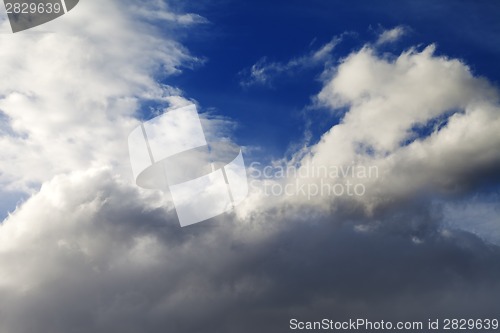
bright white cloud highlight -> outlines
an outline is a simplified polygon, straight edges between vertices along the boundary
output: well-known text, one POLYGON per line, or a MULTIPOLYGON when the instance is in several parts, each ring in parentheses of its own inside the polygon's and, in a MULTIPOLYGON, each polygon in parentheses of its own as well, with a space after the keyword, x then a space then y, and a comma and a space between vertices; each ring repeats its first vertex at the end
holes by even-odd
POLYGON ((384 30, 379 36, 376 42, 377 45, 387 44, 388 43, 392 43, 398 40, 404 35, 408 32, 406 30, 403 26, 398 26, 388 30, 384 30))
MULTIPOLYGON (((104 165, 112 165, 117 168, 126 167, 127 155, 126 138, 131 129, 137 125, 136 117, 141 101, 151 99, 168 102, 170 97, 179 93, 176 89, 158 84, 158 78, 179 72, 183 65, 189 66, 197 61, 179 44, 171 37, 162 37, 154 27, 137 18, 146 15, 129 8, 130 2, 100 1, 84 1, 74 10, 57 20, 23 33, 1 35, 0 64, 0 111, 2 115, 2 132, 0 136, 0 181, 6 189, 28 190, 60 173, 104 165)), ((144 11, 152 10, 157 7, 153 4, 143 4, 144 11)), ((9 27, 5 17, 1 23, 2 27, 9 27)))
POLYGON ((251 66, 250 70, 245 70, 239 73, 243 78, 239 83, 244 87, 248 87, 254 85, 271 85, 276 78, 283 75, 290 75, 306 68, 324 65, 326 63, 331 59, 331 53, 337 44, 341 41, 342 37, 335 37, 332 40, 316 49, 311 51, 307 54, 302 56, 293 58, 287 62, 271 62, 265 57, 261 58, 258 62, 251 66))
POLYGON ((498 88, 490 84, 486 79, 474 76, 468 67, 459 60, 434 55, 435 46, 431 45, 420 51, 411 49, 394 58, 378 55, 376 50, 367 46, 351 54, 341 62, 316 98, 316 102, 337 112, 347 108, 339 124, 333 126, 309 152, 302 161, 302 165, 323 166, 327 165, 348 166, 352 164, 377 167, 381 176, 376 179, 368 178, 364 181, 368 192, 362 199, 370 210, 379 204, 383 204, 428 190, 438 193, 459 193, 480 182, 483 174, 489 174, 500 166, 500 154, 497 149, 500 145, 500 113, 498 88))
MULTIPOLYGON (((162 37, 150 26, 141 22, 126 2, 85 0, 69 14, 43 27, 56 32, 1 36, 0 75, 9 79, 0 81, 1 136, 0 141, 0 180, 5 188, 33 191, 33 195, 0 225, 0 331, 5 332, 75 332, 199 331, 222 324, 227 331, 239 326, 230 320, 243 313, 248 322, 262 313, 262 306, 272 314, 282 311, 288 316, 291 293, 307 287, 308 293, 298 294, 297 305, 309 309, 326 304, 359 309, 359 304, 375 304, 362 296, 346 300, 345 290, 334 290, 331 286, 365 286, 366 280, 385 289, 372 288, 375 296, 381 291, 394 307, 401 295, 386 296, 395 283, 412 283, 421 270, 400 271, 406 279, 392 280, 385 270, 371 276, 349 271, 351 256, 358 264, 375 252, 373 269, 402 247, 409 253, 426 242, 415 236, 411 247, 401 245, 403 241, 381 235, 354 252, 349 238, 339 237, 333 226, 338 222, 369 218, 374 227, 400 223, 412 233, 414 220, 417 227, 437 221, 429 212, 412 207, 412 199, 424 193, 458 193, 481 181, 481 172, 499 170, 500 122, 497 88, 484 79, 475 77, 463 62, 434 55, 433 45, 421 51, 413 49, 393 58, 380 55, 369 45, 349 55, 336 68, 331 68, 316 102, 336 112, 345 112, 340 122, 325 133, 317 144, 296 155, 294 162, 304 165, 346 167, 353 164, 378 167, 378 178, 365 179, 366 195, 360 198, 289 196, 270 198, 252 194, 235 213, 202 228, 179 229, 170 200, 157 192, 144 192, 133 186, 127 151, 127 135, 138 125, 137 112, 144 98, 181 105, 186 102, 175 88, 158 85, 155 74, 162 67, 166 76, 197 60, 171 38, 162 37), (306 262, 316 274, 303 270, 306 262), (406 206, 399 205, 406 199, 411 203, 406 206)), ((336 42, 332 42, 304 57, 270 67, 265 64, 252 70, 263 83, 275 74, 316 62, 323 65, 336 42)), ((462 267, 443 267, 435 286, 450 288, 448 277, 455 278, 462 267)), ((166 13, 154 15, 170 22, 191 23, 195 18, 166 13)), ((228 121, 221 119, 201 119, 210 123, 207 140, 228 121)), ((438 271, 443 263, 428 255, 424 257, 438 271)), ((430 302, 427 294, 414 303, 415 310, 430 302)), ((139 13, 143 18, 159 8, 157 3, 139 13)), ((411 287, 404 300, 422 296, 411 287)), ((448 244, 439 253, 448 255, 457 246, 448 244)), ((485 254, 479 246, 470 247, 470 254, 485 254)), ((449 288, 430 300, 450 297, 449 288)), ((318 177, 299 178, 301 183, 315 183, 318 177)), ((484 285, 498 289, 497 278, 484 285)), ((367 232, 373 230, 360 224, 356 230, 367 232)), ((485 295, 472 287, 468 295, 485 295)), ((391 264, 408 260, 393 256, 391 264)), ((480 285, 485 281, 470 279, 480 285)), ((499 271, 491 268, 491 276, 499 271)))

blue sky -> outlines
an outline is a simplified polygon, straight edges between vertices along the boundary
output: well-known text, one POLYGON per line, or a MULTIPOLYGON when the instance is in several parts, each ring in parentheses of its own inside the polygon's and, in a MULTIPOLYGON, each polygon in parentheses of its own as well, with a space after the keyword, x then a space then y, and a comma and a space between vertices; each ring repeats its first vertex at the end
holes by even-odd
MULTIPOLYGON (((269 152, 276 157, 284 153, 291 140, 300 140, 304 131, 304 119, 302 110, 311 103, 311 97, 321 89, 319 77, 323 68, 319 66, 303 70, 293 75, 277 78, 272 87, 255 87, 244 88, 240 85, 241 77, 238 73, 249 68, 264 56, 271 61, 286 62, 293 57, 300 56, 347 32, 353 33, 333 51, 334 59, 339 60, 365 43, 376 40, 378 34, 385 29, 401 25, 408 28, 409 32, 398 42, 389 46, 387 50, 398 54, 410 46, 437 43, 437 53, 464 60, 476 75, 486 76, 494 82, 500 82, 500 47, 498 41, 500 30, 500 5, 490 1, 437 2, 433 1, 359 1, 347 4, 343 1, 295 1, 204 1, 180 5, 184 11, 200 13, 208 22, 182 34, 182 40, 194 55, 205 57, 208 61, 203 65, 183 72, 180 76, 167 78, 166 82, 179 86, 204 107, 214 107, 220 113, 230 116, 242 124, 236 134, 247 145, 259 145, 261 139, 266 142, 269 152), (259 135, 255 136, 255 128, 259 128, 259 135)), ((335 118, 326 123, 331 125, 335 118)), ((324 127, 317 130, 321 133, 324 127)))
MULTIPOLYGON (((360 318, 389 321, 455 318, 497 318, 500 311, 500 101, 500 4, 496 1, 361 1, 301 0, 275 1, 198 0, 83 0, 70 12, 51 22, 13 35, 5 12, 0 9, 0 251, 0 332, 87 332, 271 333, 288 331, 290 318, 306 321, 326 318, 338 321, 360 318), (130 162, 140 171, 152 165, 169 166, 166 159, 154 162, 151 146, 136 161, 129 153, 129 134, 134 130, 142 141, 161 145, 157 139, 175 138, 186 129, 191 135, 179 135, 184 148, 201 144, 201 130, 179 120, 174 130, 142 122, 196 101, 207 140, 227 158, 235 146, 242 146, 250 192, 231 211, 182 229, 170 188, 152 190, 139 187, 130 162), (315 170, 355 170, 376 169, 373 178, 351 173, 308 173, 315 170), (254 176, 253 162, 259 162, 272 176, 254 176), (282 167, 298 170, 297 174, 272 175, 282 167), (349 194, 344 188, 353 182, 362 193, 349 194)), ((192 208, 222 206, 185 195, 192 208)), ((175 177, 189 180, 188 169, 176 164, 175 177)), ((229 186, 245 192, 241 182, 229 186)), ((199 165, 179 155, 190 167, 199 165)))

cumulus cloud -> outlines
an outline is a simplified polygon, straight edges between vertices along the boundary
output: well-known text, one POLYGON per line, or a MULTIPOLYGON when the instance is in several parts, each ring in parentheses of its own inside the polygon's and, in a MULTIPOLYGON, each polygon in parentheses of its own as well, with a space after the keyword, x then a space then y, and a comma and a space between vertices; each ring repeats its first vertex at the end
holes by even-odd
MULTIPOLYGON (((144 100, 157 100, 168 104, 170 96, 179 94, 177 89, 157 83, 162 76, 178 73, 181 68, 197 62, 185 49, 172 38, 163 38, 152 26, 137 18, 138 13, 128 8, 129 3, 85 1, 64 17, 32 30, 14 35, 1 34, 0 73, 4 79, 0 84, 0 106, 3 130, 0 139, 1 182, 4 188, 15 190, 28 190, 59 173, 102 165, 112 164, 118 167, 126 158, 126 135, 137 123, 137 112, 144 100)), ((147 10, 157 8, 153 5, 144 4, 143 9, 147 10)), ((1 23, 3 27, 9 26, 5 17, 1 23)))
MULTIPOLYGON (((40 332, 275 332, 287 329, 289 319, 345 319, 354 316, 388 320, 420 319, 445 315, 490 316, 498 315, 500 249, 467 232, 453 230, 440 224, 449 209, 431 200, 429 193, 467 193, 484 179, 478 172, 498 173, 498 89, 485 79, 475 77, 463 62, 434 55, 432 46, 420 51, 410 50, 392 58, 380 55, 369 45, 353 53, 334 68, 329 68, 323 90, 318 94, 316 102, 342 113, 342 120, 323 135, 320 141, 295 158, 299 165, 377 165, 380 177, 363 181, 368 193, 358 200, 335 196, 308 198, 302 195, 267 198, 255 192, 234 212, 188 228, 180 229, 168 193, 141 190, 132 185, 125 138, 142 116, 138 113, 144 100, 176 105, 187 103, 177 89, 158 84, 154 73, 173 74, 198 60, 170 37, 163 37, 118 1, 98 2, 87 0, 65 17, 43 27, 58 32, 3 36, 0 71, 11 82, 0 83, 1 137, 1 180, 5 188, 31 190, 32 196, 0 225, 0 331, 17 333, 40 332)), ((327 62, 333 44, 328 44, 293 64, 278 65, 297 69, 310 61, 327 62)), ((218 137, 231 121, 220 117, 207 117, 209 137, 218 137)), ((314 177, 305 177, 301 182, 315 182, 314 177)), ((171 12, 159 16, 177 17, 171 12)), ((176 25, 186 21, 179 16, 176 25)), ((476 221, 484 216, 469 216, 476 221)))
POLYGON ((277 236, 281 241, 279 248, 284 258, 294 257, 278 268, 285 271, 282 283, 287 283, 278 294, 286 300, 278 306, 282 312, 274 316, 286 321, 288 317, 323 318, 333 311, 337 319, 354 315, 372 318, 421 318, 492 313, 497 307, 488 293, 496 294, 500 287, 494 282, 497 268, 498 247, 490 244, 500 244, 497 194, 483 195, 484 187, 498 189, 500 164, 500 123, 499 90, 484 78, 476 77, 463 61, 435 55, 435 46, 431 45, 422 50, 411 49, 398 55, 380 55, 375 47, 367 45, 348 56, 336 66, 327 70, 323 90, 315 98, 315 102, 340 116, 340 121, 322 136, 318 143, 302 151, 281 166, 292 170, 292 177, 267 179, 282 189, 296 181, 307 190, 264 199, 252 197, 248 202, 265 208, 278 218, 289 222, 287 229, 277 236), (364 196, 332 195, 317 194, 324 179, 329 184, 349 181, 362 184, 366 189, 364 196), (352 176, 350 172, 332 177, 320 172, 356 167, 374 167, 378 170, 377 177, 369 178, 352 176), (300 301, 285 293, 299 289, 300 301), (290 216, 307 221, 298 225, 292 222, 290 216), (467 306, 465 295, 471 295, 467 306))
MULTIPOLYGON (((367 45, 349 55, 336 66, 326 69, 324 86, 314 99, 315 104, 329 109, 340 117, 339 123, 323 134, 318 143, 300 150, 289 160, 278 161, 271 169, 275 174, 253 182, 256 192, 265 193, 264 198, 254 195, 239 212, 250 212, 255 200, 260 206, 271 207, 276 204, 313 205, 328 211, 349 206, 373 215, 378 210, 392 209, 396 203, 415 199, 424 194, 452 199, 455 195, 464 195, 488 182, 497 182, 500 163, 500 155, 497 148, 500 144, 500 114, 498 89, 484 78, 474 76, 470 69, 460 60, 435 55, 435 46, 431 45, 421 50, 412 48, 397 55, 380 55, 374 46, 367 45)), ((261 177, 264 170, 250 171, 261 177)))
POLYGON ((498 106, 498 89, 483 78, 475 77, 467 66, 458 60, 433 55, 435 47, 431 45, 420 51, 413 49, 393 58, 379 56, 374 49, 367 46, 345 58, 332 75, 316 98, 316 102, 335 110, 347 109, 340 122, 323 135, 319 143, 312 147, 302 163, 316 165, 348 165, 354 162, 379 167, 380 178, 371 184, 380 197, 383 192, 396 197, 424 189, 431 189, 440 192, 458 192, 481 180, 481 175, 498 169, 500 157, 496 148, 500 143, 498 133, 500 129, 500 110, 498 106))

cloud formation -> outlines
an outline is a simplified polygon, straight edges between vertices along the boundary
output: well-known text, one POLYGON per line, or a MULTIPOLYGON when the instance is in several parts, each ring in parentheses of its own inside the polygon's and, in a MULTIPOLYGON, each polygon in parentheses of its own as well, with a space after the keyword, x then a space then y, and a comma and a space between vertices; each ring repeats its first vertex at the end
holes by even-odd
POLYGON ((244 87, 249 87, 255 85, 271 86, 276 79, 281 76, 291 75, 306 68, 314 67, 324 65, 331 59, 331 53, 337 44, 341 41, 341 37, 335 37, 332 40, 316 49, 311 51, 307 54, 302 56, 293 58, 287 62, 274 62, 270 61, 265 57, 262 58, 248 69, 241 71, 239 74, 241 78, 240 85, 244 87))
POLYGON ((299 210, 276 207, 242 221, 228 216, 188 228, 179 228, 173 212, 157 193, 142 193, 105 169, 94 169, 87 172, 55 177, 0 227, 0 290, 2 306, 0 329, 11 332, 32 332, 36 330, 59 332, 161 332, 173 330, 180 332, 253 332, 257 329, 265 333, 287 328, 290 318, 341 320, 356 316, 379 320, 418 320, 443 315, 492 316, 497 314, 499 255, 498 248, 488 246, 472 234, 437 229, 438 215, 411 205, 376 215, 387 228, 376 231, 366 231, 337 223, 354 218, 351 212, 331 214, 298 214, 299 210), (409 218, 415 227, 419 224, 422 243, 415 243, 404 237, 410 227, 409 218))
POLYGON ((375 50, 367 46, 347 57, 339 66, 317 97, 317 102, 333 109, 348 108, 339 124, 331 128, 312 149, 309 158, 311 163, 320 165, 337 164, 343 165, 356 161, 366 164, 378 165, 381 177, 375 184, 378 194, 388 191, 393 197, 426 189, 439 192, 458 192, 481 181, 483 173, 487 179, 500 164, 500 155, 495 147, 499 147, 500 116, 498 88, 494 87, 485 79, 474 77, 467 66, 458 60, 433 55, 435 47, 431 45, 420 51, 412 49, 392 59, 378 56, 375 50))
MULTIPOLYGON (((4 79, 0 84, 0 107, 2 118, 2 130, 0 140, 0 181, 6 189, 27 191, 60 173, 77 170, 84 170, 92 166, 113 165, 118 168, 127 155, 126 144, 126 135, 137 123, 137 112, 144 100, 163 101, 167 106, 172 97, 181 93, 175 88, 158 84, 159 78, 180 72, 181 66, 190 66, 198 61, 170 36, 165 38, 151 25, 140 19, 148 14, 134 11, 129 2, 113 2, 99 3, 87 1, 64 17, 25 33, 15 35, 1 34, 0 73, 4 79)), ((158 4, 153 3, 142 7, 144 11, 156 10, 158 4)), ((2 27, 8 26, 8 21, 4 18, 1 23, 2 27)), ((163 10, 171 16, 176 15, 163 10)))
POLYGON ((398 40, 404 35, 408 32, 407 31, 403 26, 398 26, 391 29, 385 30, 380 34, 376 42, 376 45, 380 45, 390 43, 392 43, 398 40))
MULTIPOLYGON (((380 55, 371 45, 355 51, 336 66, 328 62, 333 42, 292 62, 255 68, 265 83, 268 77, 315 62, 328 67, 323 88, 315 101, 341 115, 341 121, 324 134, 319 142, 296 155, 300 165, 377 165, 380 178, 363 180, 368 192, 362 198, 285 196, 269 198, 253 193, 237 211, 189 228, 180 229, 168 193, 143 191, 132 185, 126 150, 127 134, 139 123, 141 104, 146 100, 176 104, 186 103, 176 88, 159 85, 155 76, 173 74, 197 61, 178 43, 160 34, 117 1, 99 2, 86 0, 67 18, 45 27, 58 33, 28 34, 2 41, 0 73, 10 79, 0 84, 0 107, 2 111, 1 164, 3 188, 30 190, 34 194, 0 225, 0 331, 16 333, 41 332, 273 332, 287 330, 290 318, 309 319, 363 317, 388 320, 421 319, 439 316, 489 317, 498 315, 500 249, 471 234, 442 225, 449 208, 457 197, 470 194, 499 171, 499 128, 498 89, 483 78, 475 77, 463 62, 435 55, 433 45, 421 50, 413 49, 394 56, 380 55)), ((191 23, 197 16, 178 16, 155 2, 140 15, 154 12, 176 24, 191 23)), ((229 120, 214 118, 206 137, 217 137, 229 120)), ((300 180, 309 183, 319 180, 309 177, 300 180)), ((473 223, 484 215, 470 217, 473 223)))

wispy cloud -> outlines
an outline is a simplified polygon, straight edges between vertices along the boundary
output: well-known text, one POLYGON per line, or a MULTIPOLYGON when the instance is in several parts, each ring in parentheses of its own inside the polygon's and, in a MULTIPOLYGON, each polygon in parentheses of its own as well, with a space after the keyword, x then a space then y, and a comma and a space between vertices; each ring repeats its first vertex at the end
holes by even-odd
POLYGON ((304 69, 319 66, 323 66, 332 59, 332 52, 337 44, 341 41, 342 37, 334 37, 332 40, 316 49, 312 50, 306 54, 298 57, 295 57, 286 62, 277 62, 269 61, 267 57, 263 57, 248 69, 242 70, 239 74, 241 78, 240 83, 241 86, 246 87, 257 85, 271 86, 273 84, 274 80, 282 76, 287 76, 292 75, 304 69))
MULTIPOLYGON (((331 63, 334 59, 332 53, 336 46, 343 40, 346 35, 352 35, 352 33, 346 32, 334 38, 330 41, 304 55, 294 57, 287 61, 270 61, 268 57, 263 57, 250 67, 239 72, 240 80, 240 85, 244 87, 259 86, 273 86, 274 82, 281 77, 294 75, 304 69, 324 66, 325 67, 331 67, 331 63)), ((386 44, 393 43, 399 40, 408 33, 408 28, 403 26, 396 26, 396 27, 384 30, 380 32, 374 45, 379 46, 386 44)))
POLYGON ((380 34, 376 42, 376 45, 380 45, 390 43, 392 43, 398 40, 407 33, 407 28, 406 28, 402 26, 397 26, 391 29, 385 30, 381 33, 380 34))

